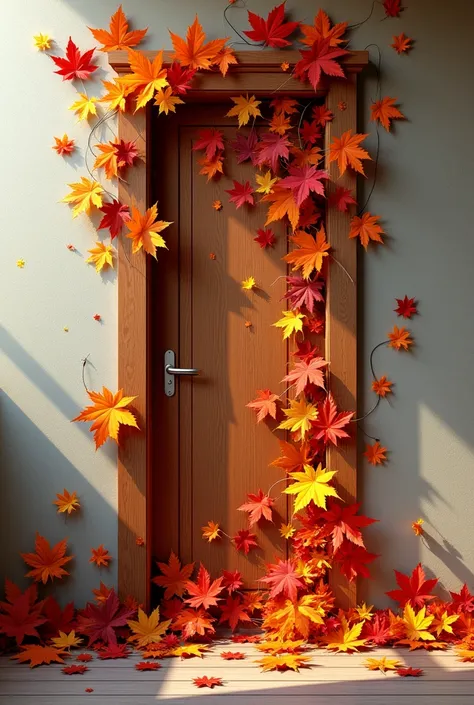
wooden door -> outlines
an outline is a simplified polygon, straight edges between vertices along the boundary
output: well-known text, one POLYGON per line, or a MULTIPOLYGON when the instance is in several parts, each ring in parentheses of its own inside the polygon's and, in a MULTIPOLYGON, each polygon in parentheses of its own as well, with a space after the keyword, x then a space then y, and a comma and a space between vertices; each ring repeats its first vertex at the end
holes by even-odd
POLYGON ((273 432, 277 424, 256 423, 255 413, 245 405, 255 398, 256 390, 268 388, 279 394, 286 388, 281 382, 288 369, 288 345, 282 342, 281 330, 271 326, 282 316, 286 266, 281 258, 287 251, 287 235, 281 223, 273 229, 277 239, 275 246, 264 250, 254 240, 265 221, 267 208, 261 205, 236 208, 225 191, 233 186, 232 179, 255 185, 255 168, 248 163, 238 164, 234 149, 225 150, 225 175, 214 182, 199 174, 201 153, 191 150, 200 127, 220 127, 227 143, 236 138, 237 121, 224 117, 230 106, 226 104, 180 106, 175 117, 152 119, 153 201, 158 199, 160 215, 174 223, 165 233, 169 251, 160 251, 158 266, 153 269, 151 328, 154 333, 152 368, 152 502, 150 506, 154 557, 167 560, 171 549, 185 562, 202 561, 214 576, 224 569, 241 571, 247 587, 257 587, 256 581, 262 574, 262 563, 286 555, 286 542, 279 535, 280 523, 288 521, 288 506, 280 483, 271 493, 277 498, 273 524, 263 521, 253 528, 260 548, 247 554, 239 553, 227 536, 210 544, 202 538, 202 527, 210 520, 218 522, 225 533, 232 537, 240 529, 248 528, 247 514, 236 509, 246 501, 247 492, 267 491, 283 475, 269 463, 279 455, 278 439, 284 437, 281 431, 273 432), (164 389, 164 351, 174 350, 177 366, 200 368, 200 376, 176 378, 176 395, 167 398, 164 389), (258 284, 256 290, 244 291, 241 282, 252 275, 258 284), (222 200, 223 208, 219 212, 212 207, 215 200, 222 200))

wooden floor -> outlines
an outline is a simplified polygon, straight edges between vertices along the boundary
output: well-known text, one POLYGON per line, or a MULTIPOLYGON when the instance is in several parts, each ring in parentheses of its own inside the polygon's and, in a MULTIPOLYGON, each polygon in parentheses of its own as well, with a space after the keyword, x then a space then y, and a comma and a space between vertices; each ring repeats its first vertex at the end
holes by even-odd
POLYGON ((31 669, 3 657, 0 661, 0 705, 148 705, 160 701, 173 705, 185 705, 192 699, 206 704, 211 698, 213 705, 262 705, 266 704, 327 705, 474 705, 474 664, 460 662, 454 652, 409 652, 403 649, 379 649, 370 653, 350 655, 329 653, 323 650, 311 651, 310 667, 299 672, 261 672, 254 660, 262 656, 253 645, 222 641, 213 645, 211 652, 202 659, 194 658, 183 660, 175 658, 162 660, 159 671, 139 672, 133 667, 140 659, 137 654, 127 659, 102 661, 96 658, 88 664, 89 670, 83 675, 65 676, 59 664, 31 669), (392 673, 370 672, 362 665, 367 656, 378 657, 383 655, 400 659, 404 664, 424 669, 424 676, 417 678, 404 678, 392 673), (202 675, 222 677, 223 687, 197 689, 191 679, 202 675), (224 650, 242 651, 247 657, 240 661, 224 661, 219 654, 224 650), (93 688, 93 693, 86 693, 85 688, 93 688))

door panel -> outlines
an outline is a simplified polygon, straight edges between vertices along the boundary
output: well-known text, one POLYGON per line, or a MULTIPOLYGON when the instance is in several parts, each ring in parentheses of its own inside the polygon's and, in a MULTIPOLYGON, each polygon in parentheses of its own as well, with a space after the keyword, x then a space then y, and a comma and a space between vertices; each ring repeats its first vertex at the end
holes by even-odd
POLYGON ((179 108, 176 117, 153 121, 157 133, 153 143, 154 198, 158 198, 161 217, 174 223, 165 233, 170 252, 160 252, 158 266, 154 268, 152 330, 156 332, 153 366, 153 421, 152 498, 153 552, 161 560, 167 558, 171 549, 178 553, 183 561, 202 561, 214 575, 224 569, 241 571, 247 587, 255 587, 264 561, 272 561, 286 552, 286 542, 279 536, 279 523, 288 521, 286 496, 281 497, 281 483, 271 494, 278 498, 274 513, 274 524, 264 521, 254 528, 260 548, 244 555, 225 537, 210 544, 202 538, 202 527, 210 520, 217 521, 229 536, 248 526, 247 514, 236 510, 245 500, 248 492, 267 491, 282 474, 268 464, 279 455, 278 439, 285 436, 271 424, 256 424, 255 413, 245 405, 254 398, 257 389, 268 388, 278 393, 288 365, 288 346, 282 343, 281 331, 272 326, 286 306, 284 301, 286 265, 281 259, 288 249, 284 226, 273 227, 277 240, 275 247, 262 250, 254 240, 257 229, 264 226, 266 205, 236 209, 225 190, 232 188, 232 179, 255 184, 255 170, 250 164, 238 164, 233 150, 226 149, 224 178, 208 183, 206 177, 199 174, 201 153, 191 151, 199 127, 221 127, 227 143, 235 139, 237 123, 224 117, 228 105, 194 106, 179 108), (163 358, 166 348, 176 351, 177 366, 200 368, 200 377, 177 378, 177 395, 168 399, 163 390, 163 358), (254 275, 259 289, 244 292, 241 281, 254 275), (216 198, 223 202, 223 210, 215 211, 211 205, 216 198))

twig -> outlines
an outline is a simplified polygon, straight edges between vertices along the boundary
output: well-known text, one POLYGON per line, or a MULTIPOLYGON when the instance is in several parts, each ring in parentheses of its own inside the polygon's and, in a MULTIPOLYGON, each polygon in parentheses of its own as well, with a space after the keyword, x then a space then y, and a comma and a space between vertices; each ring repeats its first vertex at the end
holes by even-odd
POLYGON ((82 365, 82 382, 85 389, 88 394, 89 390, 86 384, 85 379, 85 368, 88 361, 89 356, 90 358, 90 353, 85 356, 85 357, 81 359, 82 365))

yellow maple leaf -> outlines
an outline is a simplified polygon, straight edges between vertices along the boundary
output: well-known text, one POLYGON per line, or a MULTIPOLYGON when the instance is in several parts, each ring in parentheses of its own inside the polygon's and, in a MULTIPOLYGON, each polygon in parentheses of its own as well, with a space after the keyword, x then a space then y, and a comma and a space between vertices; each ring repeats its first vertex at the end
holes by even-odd
POLYGON ((159 233, 170 225, 172 222, 157 220, 158 212, 158 204, 156 203, 142 215, 136 207, 132 206, 132 216, 130 220, 125 223, 129 231, 126 236, 132 240, 132 252, 136 253, 143 247, 144 251, 156 258, 156 247, 168 249, 163 238, 159 233))
POLYGON ((41 51, 45 51, 50 49, 53 41, 49 35, 43 34, 39 34, 33 36, 35 46, 41 51))
POLYGON ((324 624, 324 610, 320 604, 317 596, 309 594, 310 595, 304 595, 295 601, 286 599, 281 608, 273 611, 265 620, 263 625, 264 629, 268 629, 277 630, 278 638, 282 640, 292 639, 295 634, 300 635, 305 639, 308 639, 311 624, 324 624))
POLYGON ((89 397, 93 404, 85 408, 73 421, 92 421, 91 432, 94 431, 94 438, 97 450, 109 437, 118 442, 118 436, 120 425, 126 425, 138 428, 135 418, 131 411, 127 408, 137 396, 125 397, 122 389, 114 394, 104 386, 101 393, 92 391, 88 391, 89 397))
POLYGON ((185 644, 184 646, 180 646, 173 650, 173 656, 179 656, 182 658, 197 657, 202 658, 208 647, 202 644, 185 644))
POLYGON ((256 174, 256 182, 259 186, 254 190, 258 193, 268 194, 273 193, 273 185, 278 182, 279 179, 277 177, 273 177, 271 171, 269 170, 262 175, 256 174))
POLYGON ((91 116, 97 116, 97 109, 96 104, 98 101, 98 99, 94 97, 89 97, 84 93, 79 93, 80 98, 71 105, 69 109, 75 112, 78 117, 79 121, 85 120, 91 116))
POLYGON ((436 631, 438 638, 443 631, 448 633, 453 634, 453 629, 451 625, 458 620, 459 616, 458 614, 448 615, 448 611, 444 611, 441 616, 437 617, 433 620, 432 626, 436 631))
POLYGON ((251 276, 241 282, 241 286, 243 290, 253 290, 256 286, 256 284, 255 277, 251 276))
POLYGON ((72 189, 70 194, 66 195, 61 201, 66 203, 75 204, 72 212, 73 218, 77 217, 80 213, 84 212, 88 215, 90 214, 92 207, 100 208, 103 203, 102 197, 103 189, 101 185, 96 181, 92 181, 85 177, 81 177, 81 182, 72 183, 67 185, 72 189))
POLYGON ((359 606, 355 608, 355 610, 362 621, 370 621, 374 615, 372 611, 373 609, 373 605, 369 606, 368 607, 365 602, 359 606))
POLYGON ((470 649, 464 642, 464 644, 460 644, 455 647, 458 658, 464 662, 474 662, 474 650, 470 649))
POLYGON ((305 665, 310 659, 310 657, 297 654, 291 654, 286 653, 278 655, 269 655, 255 661, 260 664, 263 672, 275 670, 288 670, 299 671, 299 668, 305 665))
POLYGON ((341 627, 338 629, 328 634, 324 639, 325 644, 329 650, 334 650, 341 652, 358 651, 358 647, 365 645, 366 639, 359 638, 364 622, 362 622, 355 624, 350 628, 345 617, 341 617, 341 627))
POLYGON ((303 465, 304 472, 296 472, 290 473, 290 477, 296 481, 283 491, 287 494, 297 495, 295 498, 294 511, 296 512, 306 507, 312 500, 316 506, 326 509, 326 497, 338 497, 336 489, 328 484, 332 479, 337 471, 330 471, 322 468, 321 462, 315 470, 311 465, 303 465))
POLYGON ((207 539, 209 543, 216 539, 220 538, 220 528, 219 524, 210 520, 206 526, 201 527, 203 533, 202 534, 203 538, 207 539))
POLYGON ((389 670, 395 670, 401 666, 401 662, 396 659, 392 659, 385 657, 379 659, 375 658, 367 658, 364 664, 367 669, 372 671, 376 671, 378 670, 385 674, 389 670))
POLYGON ((281 524, 280 530, 280 534, 283 538, 288 539, 290 539, 294 534, 296 530, 294 526, 290 523, 286 524, 281 524))
POLYGON ((94 146, 101 152, 96 158, 93 169, 104 168, 106 178, 110 180, 118 175, 118 166, 116 145, 110 142, 105 143, 99 143, 94 146))
POLYGON ((21 258, 16 261, 16 266, 21 269, 24 268, 26 263, 24 259, 21 258))
POLYGON ((98 241, 96 243, 96 247, 88 250, 91 256, 86 261, 86 263, 94 263, 97 273, 101 272, 103 268, 112 267, 114 266, 113 257, 116 251, 111 245, 106 245, 102 242, 98 241))
POLYGON ((285 261, 293 265, 293 271, 302 270, 303 278, 308 279, 314 270, 320 272, 323 264, 324 258, 327 257, 330 246, 326 239, 326 234, 323 225, 317 233, 315 238, 309 233, 302 230, 297 231, 290 239, 298 247, 283 257, 285 261))
POLYGON ((307 432, 311 427, 311 422, 317 419, 318 415, 317 406, 308 402, 302 397, 300 400, 290 400, 290 408, 283 410, 284 414, 288 417, 277 427, 295 432, 299 432, 302 438, 304 438, 307 432))
POLYGON ((124 86, 132 91, 140 90, 137 96, 135 112, 146 105, 153 98, 153 94, 168 85, 167 74, 167 70, 162 68, 163 58, 163 51, 158 51, 152 63, 142 52, 132 49, 128 49, 128 55, 129 61, 132 72, 118 79, 124 86))
POLYGON ((235 104, 226 115, 227 117, 237 116, 239 127, 246 125, 249 121, 251 116, 255 118, 262 115, 258 106, 261 104, 261 101, 256 100, 254 95, 249 98, 247 93, 247 96, 243 96, 231 97, 231 99, 235 104))
POLYGON ((421 608, 417 614, 408 601, 404 607, 403 620, 403 624, 406 631, 407 640, 414 641, 420 640, 427 641, 435 640, 434 635, 427 631, 434 619, 434 615, 426 616, 426 607, 421 608))
POLYGON ((130 89, 122 83, 115 77, 113 82, 104 80, 102 82, 107 91, 107 92, 103 97, 99 99, 99 102, 104 102, 109 104, 109 109, 113 111, 117 110, 120 112, 124 112, 126 108, 126 98, 130 93, 130 89))
POLYGON ((153 103, 159 107, 159 114, 166 113, 164 114, 168 115, 170 111, 174 113, 176 112, 176 104, 184 104, 184 101, 177 96, 172 94, 172 88, 168 86, 165 90, 161 89, 156 93, 155 99, 155 103, 153 103))
POLYGON ((284 332, 283 339, 290 337, 294 333, 303 331, 303 320, 306 317, 297 310, 295 311, 282 311, 283 317, 273 324, 272 325, 276 327, 282 328, 284 332))
POLYGON ((138 610, 138 621, 130 619, 127 623, 133 633, 127 640, 135 643, 140 648, 146 646, 151 643, 157 643, 161 641, 165 633, 172 621, 170 620, 159 623, 159 609, 158 607, 148 616, 140 607, 138 610))
POLYGON ((80 503, 76 492, 70 493, 64 488, 63 494, 56 494, 57 499, 53 502, 58 508, 57 512, 70 514, 74 511, 80 509, 80 503))
POLYGON ((72 647, 79 646, 83 640, 75 635, 75 631, 73 630, 68 634, 60 630, 59 631, 59 636, 55 638, 52 638, 52 641, 56 647, 64 649, 66 648, 69 649, 72 647))
POLYGON ((192 69, 209 69, 211 65, 219 61, 218 56, 221 53, 228 38, 218 39, 205 43, 206 36, 196 14, 195 20, 192 25, 187 28, 186 40, 169 31, 174 50, 173 58, 177 60, 183 66, 188 66, 192 69))

